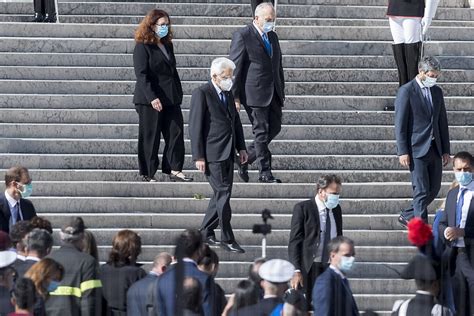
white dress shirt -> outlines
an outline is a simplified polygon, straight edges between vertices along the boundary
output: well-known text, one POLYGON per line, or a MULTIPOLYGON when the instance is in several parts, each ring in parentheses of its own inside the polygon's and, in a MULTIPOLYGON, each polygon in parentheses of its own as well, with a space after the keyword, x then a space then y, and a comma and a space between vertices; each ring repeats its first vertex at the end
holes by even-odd
MULTIPOLYGON (((459 185, 459 190, 456 201, 458 201, 461 193, 462 188, 467 188, 467 190, 464 194, 464 200, 462 208, 462 213, 461 220, 459 228, 465 229, 466 221, 474 192, 474 181, 472 181, 466 186, 459 185)), ((458 247, 465 247, 464 237, 461 237, 454 241, 453 246, 458 247)), ((445 239, 446 237, 446 229, 444 232, 445 239)))
POLYGON ((23 216, 21 211, 21 207, 20 206, 19 201, 18 201, 11 196, 6 190, 5 192, 5 196, 7 201, 9 205, 10 211, 10 216, 12 213, 12 209, 18 204, 19 215, 21 220, 23 220, 23 216))
POLYGON ((335 272, 340 276, 341 276, 342 279, 346 279, 346 277, 336 266, 332 265, 330 265, 329 268, 333 270, 335 272))
MULTIPOLYGON (((320 241, 319 246, 316 252, 316 256, 314 260, 316 262, 321 262, 325 240, 326 220, 326 207, 324 203, 316 195, 315 200, 318 210, 320 222, 320 241)), ((337 237, 337 232, 335 218, 332 210, 329 211, 329 216, 331 223, 331 231, 330 233, 331 239, 337 237)))

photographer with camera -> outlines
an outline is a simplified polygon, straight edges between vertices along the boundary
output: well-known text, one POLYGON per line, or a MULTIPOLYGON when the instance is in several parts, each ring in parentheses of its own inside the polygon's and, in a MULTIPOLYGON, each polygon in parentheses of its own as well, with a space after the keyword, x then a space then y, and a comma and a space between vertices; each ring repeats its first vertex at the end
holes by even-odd
POLYGON ((316 279, 328 266, 328 259, 327 245, 332 238, 343 235, 342 214, 341 208, 339 205, 339 196, 341 192, 342 183, 340 177, 334 175, 325 175, 319 178, 316 188, 316 196, 312 199, 301 202, 295 205, 292 217, 289 244, 289 260, 295 267, 295 273, 291 281, 291 287, 295 289, 303 288, 309 304, 312 297, 312 289, 316 279))

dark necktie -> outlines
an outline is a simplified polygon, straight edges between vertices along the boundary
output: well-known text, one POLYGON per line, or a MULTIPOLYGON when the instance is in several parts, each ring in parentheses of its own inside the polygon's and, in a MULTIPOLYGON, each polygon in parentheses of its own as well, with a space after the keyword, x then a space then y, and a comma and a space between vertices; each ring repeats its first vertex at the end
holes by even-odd
POLYGON ((227 106, 227 102, 226 97, 223 91, 221 91, 219 95, 220 95, 220 99, 222 104, 225 106, 227 106))
POLYGON ((19 221, 21 221, 19 206, 19 204, 18 202, 13 206, 12 211, 11 217, 12 219, 12 225, 14 225, 19 221))
POLYGON ((432 111, 433 107, 433 105, 430 98, 430 91, 428 87, 424 87, 426 88, 423 88, 423 92, 426 103, 430 106, 429 107, 430 112, 432 111))
POLYGON ((464 195, 467 190, 467 188, 461 188, 460 190, 460 194, 456 207, 456 227, 460 227, 460 225, 462 218, 462 209, 464 202, 464 195))
POLYGON ((329 242, 331 239, 331 222, 329 214, 330 210, 326 208, 326 220, 324 236, 324 240, 323 251, 322 256, 321 263, 327 263, 329 258, 329 255, 327 251, 327 246, 329 242))
POLYGON ((271 56, 272 54, 272 47, 270 42, 266 33, 264 33, 263 32, 262 37, 265 47, 265 49, 268 55, 271 56))

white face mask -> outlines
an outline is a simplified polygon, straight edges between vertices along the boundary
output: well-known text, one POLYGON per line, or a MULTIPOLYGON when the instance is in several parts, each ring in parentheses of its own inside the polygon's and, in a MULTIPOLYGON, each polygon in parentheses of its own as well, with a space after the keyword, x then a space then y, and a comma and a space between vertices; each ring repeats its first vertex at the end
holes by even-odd
POLYGON ((437 78, 433 78, 426 75, 424 80, 422 82, 424 86, 430 88, 436 85, 437 81, 437 78))
POLYGON ((228 78, 229 79, 222 79, 219 84, 220 88, 224 91, 230 91, 233 85, 233 83, 232 79, 228 78))

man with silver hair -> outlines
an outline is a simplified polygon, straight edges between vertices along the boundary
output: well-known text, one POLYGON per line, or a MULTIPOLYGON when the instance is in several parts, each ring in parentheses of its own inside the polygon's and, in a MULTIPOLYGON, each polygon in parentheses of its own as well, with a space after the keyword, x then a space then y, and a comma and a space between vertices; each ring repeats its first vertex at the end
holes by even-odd
POLYGON ((209 203, 207 211, 200 228, 209 245, 220 245, 224 250, 232 252, 243 253, 244 251, 235 240, 231 225, 231 210, 230 203, 233 181, 233 166, 236 149, 239 154, 240 163, 244 165, 247 161, 247 155, 243 130, 239 115, 234 105, 234 98, 231 90, 233 83, 233 72, 236 66, 232 61, 226 58, 217 58, 211 63, 210 81, 194 90, 192 94, 189 122, 189 130, 191 141, 192 156, 198 170, 205 174, 213 190, 214 194, 209 203), (221 229, 221 242, 216 239, 214 231, 219 225, 221 229))
POLYGON ((73 217, 61 228, 60 235, 62 246, 58 249, 52 252, 48 257, 56 261, 64 267, 65 271, 64 276, 58 288, 53 292, 49 293, 50 297, 46 302, 46 315, 53 316, 71 315, 75 316, 96 315, 101 315, 101 304, 102 296, 101 289, 102 285, 98 275, 98 263, 95 258, 86 253, 82 252, 82 243, 84 232, 86 228, 81 217, 73 217))
POLYGON ((401 225, 406 227, 408 221, 414 217, 419 217, 428 222, 428 206, 436 197, 441 187, 442 167, 447 165, 450 159, 450 146, 447 116, 442 89, 435 85, 441 73, 440 61, 433 57, 424 57, 419 64, 419 73, 416 78, 399 88, 395 102, 395 131, 399 161, 402 166, 410 170, 413 189, 413 201, 410 207, 402 211, 398 220, 401 225))
MULTIPOLYGON (((282 63, 282 56, 278 36, 274 31, 275 21, 275 11, 273 5, 267 1, 256 6, 254 22, 238 30, 233 34, 229 55, 236 65, 235 74, 235 83, 232 89, 235 99, 235 106, 239 111, 242 104, 249 116, 255 141, 248 147, 248 164, 256 162, 259 172, 258 181, 264 183, 281 183, 281 179, 275 178, 272 172, 272 155, 269 149, 269 143, 280 133, 282 120, 282 109, 285 97, 284 86, 284 77, 282 63)), ((239 163, 239 175, 244 182, 249 182, 248 165, 239 163)))

